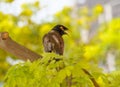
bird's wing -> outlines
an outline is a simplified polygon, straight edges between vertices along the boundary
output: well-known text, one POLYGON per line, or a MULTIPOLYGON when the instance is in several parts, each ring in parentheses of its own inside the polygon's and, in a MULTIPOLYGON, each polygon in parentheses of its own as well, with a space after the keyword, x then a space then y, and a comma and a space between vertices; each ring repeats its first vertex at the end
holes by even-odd
POLYGON ((43 44, 45 52, 52 52, 53 48, 53 44, 51 42, 51 37, 50 39, 49 35, 46 34, 43 38, 43 44))
POLYGON ((43 43, 45 52, 54 52, 60 55, 64 55, 63 54, 64 43, 62 37, 54 33, 55 34, 46 34, 43 38, 43 43))
POLYGON ((60 55, 64 55, 63 54, 64 43, 63 40, 61 36, 57 34, 53 34, 52 37, 53 42, 52 40, 53 43, 54 41, 54 48, 53 46, 54 50, 53 51, 58 54, 60 55))

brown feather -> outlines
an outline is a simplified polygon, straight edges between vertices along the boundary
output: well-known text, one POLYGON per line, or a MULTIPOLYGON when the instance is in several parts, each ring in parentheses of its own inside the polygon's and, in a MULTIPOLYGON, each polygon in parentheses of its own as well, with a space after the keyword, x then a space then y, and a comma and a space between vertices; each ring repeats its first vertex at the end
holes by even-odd
POLYGON ((64 47, 64 42, 62 36, 57 32, 53 30, 51 31, 43 37, 43 43, 45 52, 53 52, 60 55, 63 55, 64 47))

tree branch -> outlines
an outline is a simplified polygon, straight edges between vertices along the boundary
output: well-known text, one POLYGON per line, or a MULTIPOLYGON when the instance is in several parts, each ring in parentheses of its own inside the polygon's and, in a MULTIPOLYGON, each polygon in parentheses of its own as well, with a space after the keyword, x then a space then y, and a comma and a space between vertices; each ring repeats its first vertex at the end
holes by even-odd
POLYGON ((97 83, 95 79, 86 69, 82 68, 83 72, 88 75, 90 79, 94 85, 94 87, 100 87, 98 83, 97 83))
POLYGON ((7 32, 1 32, 0 35, 0 48, 4 50, 9 53, 10 53, 19 58, 24 60, 28 60, 29 59, 31 61, 38 60, 36 59, 42 58, 42 56, 38 54, 23 46, 14 41, 9 37, 9 33, 7 32))

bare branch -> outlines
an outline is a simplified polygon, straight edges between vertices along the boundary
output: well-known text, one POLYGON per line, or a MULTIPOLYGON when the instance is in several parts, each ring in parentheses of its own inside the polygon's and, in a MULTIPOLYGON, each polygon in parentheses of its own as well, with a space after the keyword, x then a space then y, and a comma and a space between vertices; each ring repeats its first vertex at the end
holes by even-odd
POLYGON ((19 58, 24 60, 28 60, 29 59, 31 61, 38 60, 36 59, 42 58, 42 56, 38 54, 23 46, 14 41, 9 37, 9 33, 7 32, 1 32, 0 35, 0 48, 4 50, 9 53, 10 53, 19 58))

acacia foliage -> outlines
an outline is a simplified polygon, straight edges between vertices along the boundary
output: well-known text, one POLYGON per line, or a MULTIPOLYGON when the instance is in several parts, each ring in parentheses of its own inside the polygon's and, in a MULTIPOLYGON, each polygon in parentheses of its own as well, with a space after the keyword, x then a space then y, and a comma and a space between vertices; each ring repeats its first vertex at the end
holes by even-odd
POLYGON ((86 86, 93 87, 93 83, 91 82, 90 77, 85 74, 82 70, 82 68, 84 68, 88 70, 93 76, 95 79, 99 81, 98 78, 105 78, 105 76, 102 72, 101 69, 96 66, 97 65, 90 64, 84 61, 85 60, 80 61, 76 61, 76 63, 70 64, 62 55, 62 57, 52 53, 42 55, 45 56, 40 60, 35 61, 32 63, 29 61, 28 61, 25 63, 18 64, 12 67, 8 72, 5 78, 5 82, 4 87, 35 87, 33 86, 40 87, 70 87, 68 86, 67 85, 66 78, 72 76, 72 79, 70 80, 72 84, 71 83, 71 87, 76 87, 80 86, 84 87, 86 86), (57 62, 54 60, 52 60, 56 57, 57 59, 58 57, 62 59, 64 59, 58 62, 57 62), (59 71, 55 69, 58 67, 63 67, 64 64, 65 66, 65 67, 59 70, 59 71), (51 63, 50 61, 51 59, 51 63))
MULTIPOLYGON (((99 86, 100 87, 119 87, 120 81, 119 83, 120 75, 120 71, 115 71, 109 74, 103 73, 102 69, 97 66, 96 64, 92 64, 85 61, 86 60, 75 61, 72 63, 68 62, 68 60, 66 60, 64 56, 59 56, 53 53, 46 53, 44 54, 43 55, 43 59, 35 61, 32 63, 29 61, 15 65, 9 69, 6 76, 5 77, 5 82, 4 87, 36 87, 34 86, 39 87, 77 87, 79 86, 84 87, 88 86, 89 87, 98 87, 98 86, 94 86, 94 84, 91 80, 91 78, 94 78, 96 82, 97 82, 99 86), (57 62, 54 60, 52 60, 56 57, 57 59, 58 57, 62 59, 64 59, 58 62, 57 62), (92 76, 88 76, 82 69, 86 69, 91 75, 92 76), (70 83, 66 81, 66 78, 72 78, 69 80, 71 84, 69 86, 66 84, 70 83), (55 69, 59 67, 64 67, 58 71, 58 70, 55 69)), ((75 56, 74 58, 76 58, 75 56)))

